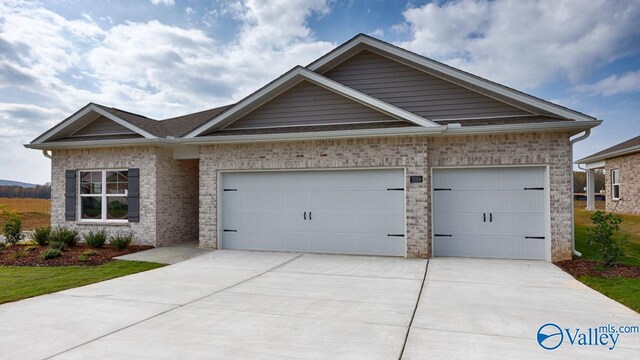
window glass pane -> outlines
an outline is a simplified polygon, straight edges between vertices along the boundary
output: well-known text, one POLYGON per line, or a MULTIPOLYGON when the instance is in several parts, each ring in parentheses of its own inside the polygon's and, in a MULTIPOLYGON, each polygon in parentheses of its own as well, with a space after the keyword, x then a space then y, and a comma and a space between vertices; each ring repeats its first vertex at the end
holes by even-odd
POLYGON ((107 219, 128 219, 128 206, 126 197, 107 197, 107 219))
POLYGON ((101 197, 81 197, 81 219, 101 219, 101 197))
POLYGON ((81 172, 80 176, 81 180, 80 188, 81 194, 100 194, 102 190, 102 173, 99 171, 95 171, 91 172, 81 172))
POLYGON ((128 171, 107 171, 107 194, 125 194, 128 187, 128 171))
POLYGON ((619 185, 615 185, 612 187, 613 191, 613 198, 619 198, 619 185))
POLYGON ((616 184, 619 183, 619 170, 613 170, 612 173, 612 183, 616 184))

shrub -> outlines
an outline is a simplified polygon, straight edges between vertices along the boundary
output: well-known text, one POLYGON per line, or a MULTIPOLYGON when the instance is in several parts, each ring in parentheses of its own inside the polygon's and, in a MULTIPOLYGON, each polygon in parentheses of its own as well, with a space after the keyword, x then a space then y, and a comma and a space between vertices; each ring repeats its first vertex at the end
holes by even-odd
POLYGON ((6 238, 6 242, 12 245, 14 245, 18 243, 22 240, 23 236, 22 231, 22 223, 20 217, 16 213, 12 212, 4 212, 10 217, 4 225, 4 235, 6 238))
POLYGON ((78 256, 78 260, 81 261, 87 261, 89 257, 95 256, 99 253, 94 250, 90 250, 84 252, 78 256))
POLYGON ((71 247, 75 246, 78 242, 79 238, 79 233, 77 230, 71 229, 64 227, 58 227, 51 231, 50 236, 50 242, 54 243, 59 243, 59 242, 63 243, 65 247, 71 247))
POLYGON ((86 234, 83 235, 85 241, 87 245, 93 248, 99 248, 103 247, 107 240, 107 235, 106 231, 103 229, 96 232, 90 231, 86 234))
POLYGON ((40 248, 38 247, 40 246, 33 245, 32 245, 25 247, 25 249, 24 250, 28 252, 32 252, 40 248))
POLYGON ((110 237, 109 239, 109 243, 111 247, 117 250, 123 250, 125 249, 132 243, 134 234, 130 232, 131 233, 123 234, 118 234, 110 237))
POLYGON ((65 247, 65 246, 64 242, 60 241, 52 241, 54 240, 50 241, 49 246, 50 249, 55 249, 60 251, 64 251, 65 247))
POLYGON ((42 252, 41 257, 46 260, 56 258, 62 255, 62 252, 60 251, 62 250, 50 248, 52 249, 48 249, 42 252))
POLYGON ((16 259, 16 260, 21 258, 25 256, 25 253, 22 251, 18 251, 13 254, 14 259, 16 259))
POLYGON ((624 252, 623 247, 628 240, 628 235, 624 234, 618 238, 613 236, 620 230, 620 224, 623 220, 621 217, 612 213, 606 213, 602 211, 597 211, 590 217, 595 227, 588 229, 587 238, 587 243, 596 247, 599 257, 603 262, 605 267, 610 267, 616 264, 620 257, 624 256, 624 252))
POLYGON ((51 231, 50 227, 36 227, 34 231, 31 236, 31 240, 38 244, 40 246, 45 246, 49 243, 51 231))

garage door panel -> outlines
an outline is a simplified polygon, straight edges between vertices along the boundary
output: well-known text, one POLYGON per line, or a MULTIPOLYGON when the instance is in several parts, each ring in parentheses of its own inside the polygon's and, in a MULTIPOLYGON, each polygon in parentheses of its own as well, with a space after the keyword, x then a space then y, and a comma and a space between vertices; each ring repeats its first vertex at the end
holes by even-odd
POLYGON ((404 256, 406 247, 403 237, 391 237, 379 234, 351 234, 329 233, 287 232, 250 231, 243 233, 229 233, 225 238, 224 249, 239 249, 273 251, 311 252, 324 253, 370 255, 386 255, 393 254, 397 256, 404 256))
POLYGON ((493 235, 487 236, 460 235, 451 237, 437 237, 434 246, 434 252, 440 256, 473 257, 496 258, 524 259, 545 260, 544 239, 535 239, 515 238, 511 236, 497 236, 493 235))
POLYGON ((545 182, 544 176, 544 172, 541 172, 539 167, 527 167, 515 168, 505 167, 503 168, 476 168, 470 169, 466 168, 452 169, 437 169, 438 177, 434 176, 433 183, 433 188, 449 188, 459 190, 494 190, 498 189, 509 190, 520 190, 526 187, 543 187, 545 182))
POLYGON ((433 173, 433 234, 448 236, 434 236, 434 256, 490 257, 524 259, 545 259, 546 239, 527 239, 527 237, 545 237, 546 209, 548 201, 547 194, 544 190, 546 170, 542 167, 511 168, 494 168, 435 169, 433 173))
POLYGON ((221 191, 221 229, 234 230, 221 233, 221 248, 364 254, 404 256, 406 252, 405 237, 389 237, 388 234, 404 235, 406 218, 404 213, 405 203, 404 191, 387 190, 395 188, 404 189, 404 171, 400 169, 384 169, 380 170, 348 170, 227 173, 222 175, 222 187, 234 191, 221 191))
POLYGON ((433 195, 433 207, 444 212, 455 212, 461 209, 465 209, 469 211, 484 212, 499 211, 522 212, 530 212, 532 208, 539 209, 543 209, 545 204, 544 198, 539 191, 526 191, 522 190, 516 191, 455 191, 435 191, 433 195))

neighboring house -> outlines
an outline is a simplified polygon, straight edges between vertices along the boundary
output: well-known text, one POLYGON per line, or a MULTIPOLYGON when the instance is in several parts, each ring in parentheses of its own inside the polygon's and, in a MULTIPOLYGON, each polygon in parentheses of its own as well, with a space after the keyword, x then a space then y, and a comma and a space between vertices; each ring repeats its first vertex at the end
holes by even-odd
POLYGON ((429 59, 361 34, 305 67, 296 67, 235 104, 161 121, 91 103, 25 146, 43 150, 52 160, 52 223, 84 230, 106 228, 109 232, 132 231, 139 243, 160 246, 199 239, 200 247, 419 257, 456 256, 559 260, 572 257, 571 137, 600 124, 598 119, 517 91, 429 59))
POLYGON ((595 169, 605 169, 606 210, 610 212, 616 212, 636 214, 640 214, 640 136, 638 136, 586 157, 577 161, 578 165, 583 163, 587 173, 587 210, 595 210, 594 178, 593 173, 595 169))

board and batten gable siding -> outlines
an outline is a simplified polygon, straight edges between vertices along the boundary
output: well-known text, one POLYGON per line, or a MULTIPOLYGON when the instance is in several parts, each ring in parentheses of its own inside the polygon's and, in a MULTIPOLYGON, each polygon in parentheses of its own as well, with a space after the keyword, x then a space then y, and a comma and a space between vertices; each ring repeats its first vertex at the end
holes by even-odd
POLYGON ((135 132, 119 124, 118 123, 103 116, 101 116, 90 123, 72 134, 71 137, 80 136, 91 136, 114 135, 125 135, 136 134, 135 132))
POLYGON ((241 118, 228 125, 225 129, 242 129, 297 126, 346 124, 397 121, 398 120, 319 86, 306 81, 302 81, 241 118))
POLYGON ((369 51, 364 50, 357 54, 322 75, 333 80, 426 118, 433 120, 519 116, 531 115, 531 113, 431 75, 369 51))

